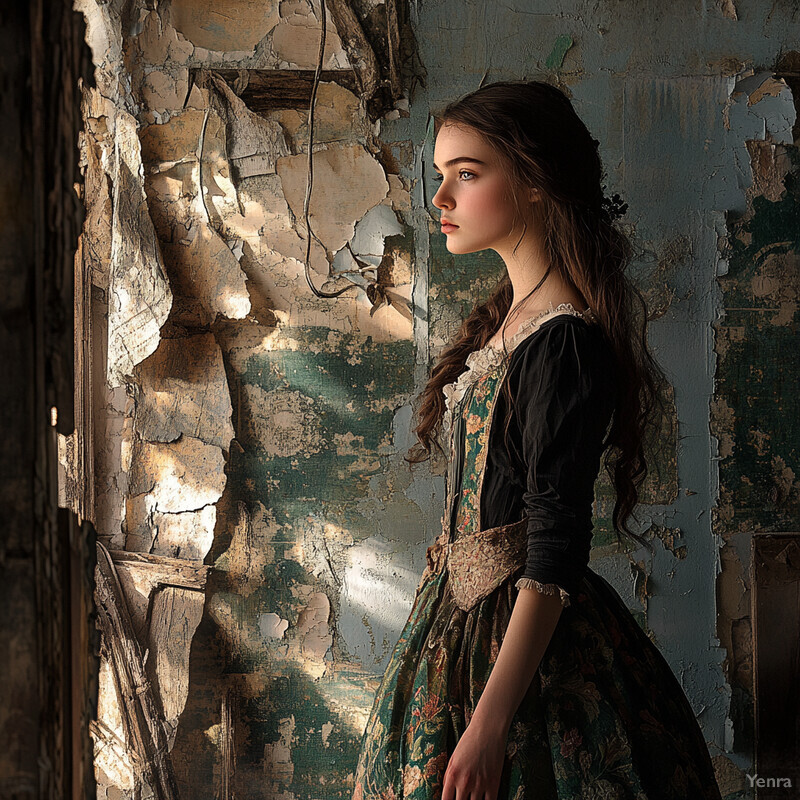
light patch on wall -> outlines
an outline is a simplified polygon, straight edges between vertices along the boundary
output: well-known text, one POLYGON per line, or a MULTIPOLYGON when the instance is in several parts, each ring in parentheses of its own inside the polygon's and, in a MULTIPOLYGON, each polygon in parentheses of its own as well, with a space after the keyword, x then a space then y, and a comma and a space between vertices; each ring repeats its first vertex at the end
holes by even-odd
POLYGON ((137 457, 133 460, 130 492, 132 496, 146 493, 151 495, 159 511, 173 513, 198 510, 211 503, 217 502, 222 494, 226 481, 222 451, 218 447, 210 445, 192 437, 183 436, 176 442, 167 444, 143 442, 137 447, 137 457))
POLYGON ((335 726, 330 722, 326 722, 322 724, 320 731, 323 744, 326 748, 330 746, 329 737, 335 726))
POLYGON ((193 560, 202 561, 208 553, 213 542, 217 513, 217 506, 208 505, 198 511, 166 514, 157 511, 153 512, 149 528, 152 533, 152 543, 149 551, 156 555, 193 560))
POLYGON ((344 588, 341 597, 342 603, 352 604, 369 616, 372 622, 390 627, 397 625, 400 620, 406 619, 410 610, 409 597, 413 598, 415 589, 419 582, 420 572, 413 570, 401 570, 396 563, 394 549, 384 540, 373 537, 348 548, 343 555, 347 562, 342 573, 344 588))
POLYGON ((95 66, 95 79, 98 91, 109 99, 114 98, 114 102, 121 108, 125 107, 132 108, 133 104, 126 103, 130 98, 130 81, 120 79, 124 66, 122 28, 118 4, 98 3, 94 0, 73 0, 73 8, 84 15, 86 22, 86 34, 85 39, 92 52, 92 61, 95 66))
POLYGON ((189 109, 171 118, 166 124, 148 126, 141 133, 143 159, 147 168, 146 186, 153 221, 161 241, 173 242, 185 237, 188 229, 196 223, 220 225, 222 215, 239 212, 235 188, 231 184, 226 152, 225 123, 213 109, 189 109), (201 166, 203 191, 201 192, 201 166))
POLYGON ((93 723, 91 731, 94 742, 94 766, 111 782, 122 791, 132 791, 135 783, 131 752, 125 744, 125 730, 117 698, 117 694, 110 659, 101 659, 98 677, 97 722, 93 723))

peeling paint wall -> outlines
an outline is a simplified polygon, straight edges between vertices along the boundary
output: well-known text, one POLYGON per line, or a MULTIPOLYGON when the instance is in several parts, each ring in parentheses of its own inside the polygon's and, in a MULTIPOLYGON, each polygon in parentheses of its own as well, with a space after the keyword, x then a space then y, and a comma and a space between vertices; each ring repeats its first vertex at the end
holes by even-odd
MULTIPOLYGON (((79 1, 96 67, 97 89, 84 88, 82 161, 87 189, 84 233, 96 295, 98 383, 95 520, 108 556, 100 582, 104 643, 94 754, 100 797, 136 796, 144 790, 158 797, 265 796, 328 782, 341 795, 358 736, 377 677, 334 640, 341 593, 354 545, 373 534, 376 521, 397 519, 383 498, 392 491, 393 415, 409 402, 414 383, 411 313, 413 235, 401 212, 410 210, 409 181, 400 177, 398 160, 379 138, 380 124, 351 85, 348 55, 330 18, 323 69, 343 79, 320 82, 315 117, 310 278, 323 287, 330 275, 347 277, 353 290, 334 302, 311 295, 304 274, 308 126, 305 106, 292 100, 256 114, 244 101, 247 86, 271 70, 302 73, 316 65, 320 7, 309 2, 128 4, 79 1), (315 768, 294 771, 303 759, 299 738, 315 768), (224 70, 237 70, 237 80, 226 83, 224 70)), ((428 509, 409 502, 422 546, 428 509)), ((415 583, 413 564, 397 596, 400 607, 415 583)))
POLYGON ((752 692, 754 684, 753 565, 751 561, 755 535, 798 530, 800 515, 800 485, 797 478, 800 447, 796 389, 800 366, 797 354, 800 246, 800 194, 797 183, 800 166, 800 143, 798 121, 800 52, 784 52, 771 71, 759 70, 731 82, 724 123, 735 148, 741 195, 725 217, 725 236, 720 241, 720 285, 724 315, 715 325, 718 388, 712 404, 711 429, 718 444, 720 493, 718 506, 712 509, 713 524, 722 541, 720 551, 721 573, 718 579, 718 633, 726 652, 725 672, 731 688, 730 735, 738 750, 752 745, 756 735, 752 692))
MULTIPOLYGON (((792 10, 778 3, 765 21, 758 4, 728 1, 696 7, 602 6, 584 3, 494 4, 410 3, 411 22, 428 80, 377 114, 365 95, 377 69, 399 82, 390 0, 331 1, 314 130, 309 280, 327 292, 351 285, 335 299, 311 293, 304 269, 308 126, 302 83, 316 66, 320 21, 318 0, 134 3, 74 1, 86 18, 98 88, 84 90, 85 245, 97 298, 96 525, 114 568, 107 577, 110 634, 142 659, 146 701, 133 713, 108 652, 101 673, 100 721, 95 737, 99 797, 132 797, 148 783, 157 797, 348 797, 359 740, 386 660, 407 616, 428 546, 440 524, 443 464, 411 472, 402 457, 410 443, 411 404, 436 356, 478 298, 486 297, 503 270, 493 252, 453 258, 446 250, 431 206, 433 117, 445 103, 487 79, 534 77, 560 81, 601 146, 610 191, 622 194, 641 250, 634 269, 652 307, 651 342, 674 382, 668 398, 678 433, 664 437, 642 497, 641 529, 654 540, 655 556, 617 552, 610 525, 614 493, 600 480, 592 567, 613 583, 673 667, 696 710, 727 798, 745 797, 751 760, 747 574, 748 539, 753 530, 786 526, 796 513, 796 430, 778 445, 773 432, 793 400, 770 395, 766 424, 741 400, 746 373, 796 330, 796 244, 788 228, 796 199, 782 184, 797 173, 795 88, 779 75, 777 53, 800 32, 792 10), (168 756, 151 775, 136 767, 159 740, 168 756), (775 508, 752 510, 751 492, 767 484, 776 492, 775 508), (366 39, 382 43, 368 59, 353 56, 366 39), (118 602, 128 608, 131 624, 112 625, 118 602), (337 31, 345 6, 360 22, 337 31), (752 453, 746 471, 735 450, 752 453)), ((405 28, 396 51, 411 59, 405 28)), ((777 376, 758 374, 766 391, 777 376)))

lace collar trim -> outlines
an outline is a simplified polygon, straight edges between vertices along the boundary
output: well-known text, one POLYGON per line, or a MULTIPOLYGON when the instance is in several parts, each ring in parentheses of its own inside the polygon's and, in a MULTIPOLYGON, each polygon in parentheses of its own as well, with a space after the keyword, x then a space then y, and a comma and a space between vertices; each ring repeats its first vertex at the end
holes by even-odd
MULTIPOLYGON (((470 386, 501 363, 505 356, 503 349, 488 343, 483 347, 470 353, 465 362, 466 368, 455 381, 444 386, 442 390, 445 398, 446 409, 443 421, 444 429, 448 429, 456 406, 462 400, 470 386)), ((523 339, 527 338, 531 330, 539 325, 546 318, 564 313, 584 318, 588 321, 594 321, 594 314, 588 306, 584 311, 577 311, 571 303, 562 303, 554 307, 551 301, 548 309, 523 321, 518 331, 507 340, 506 351, 510 354, 523 339)))

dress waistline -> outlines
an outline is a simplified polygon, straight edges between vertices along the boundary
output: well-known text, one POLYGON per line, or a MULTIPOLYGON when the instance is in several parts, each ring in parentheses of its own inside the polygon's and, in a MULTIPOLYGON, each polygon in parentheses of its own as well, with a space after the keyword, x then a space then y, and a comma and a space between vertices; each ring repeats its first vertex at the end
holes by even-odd
POLYGON ((480 531, 462 534, 452 541, 448 541, 448 530, 444 529, 433 545, 427 548, 426 557, 427 563, 416 592, 434 575, 439 574, 443 569, 448 569, 448 582, 457 605, 464 611, 469 611, 518 570, 524 568, 527 556, 527 518, 523 517, 520 521, 480 531))

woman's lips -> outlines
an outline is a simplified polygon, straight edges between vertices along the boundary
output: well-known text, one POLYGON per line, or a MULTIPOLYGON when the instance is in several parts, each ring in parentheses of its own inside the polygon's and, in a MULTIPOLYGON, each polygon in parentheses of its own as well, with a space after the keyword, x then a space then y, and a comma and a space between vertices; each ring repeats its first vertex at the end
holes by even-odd
POLYGON ((441 229, 442 233, 450 233, 459 227, 455 225, 450 223, 441 223, 441 229))

